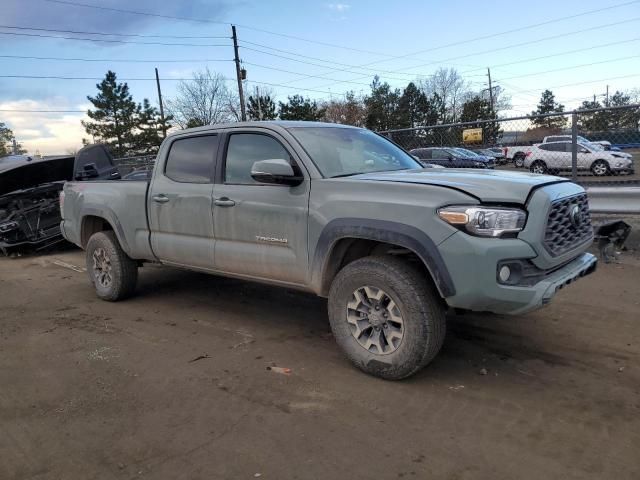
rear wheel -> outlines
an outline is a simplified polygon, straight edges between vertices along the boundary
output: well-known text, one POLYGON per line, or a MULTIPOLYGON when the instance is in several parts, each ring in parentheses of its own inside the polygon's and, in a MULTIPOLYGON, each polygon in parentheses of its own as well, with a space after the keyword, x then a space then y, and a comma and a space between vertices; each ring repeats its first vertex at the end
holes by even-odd
POLYGON ((439 351, 444 340, 446 323, 444 304, 420 270, 401 258, 386 256, 360 258, 349 264, 338 273, 331 286, 328 305, 331 327, 337 342, 354 365, 365 372, 382 378, 396 380, 410 376, 429 363, 439 351))
POLYGON ((597 160, 592 164, 591 168, 591 172, 596 176, 604 176, 610 173, 610 170, 609 165, 606 161, 602 160, 597 160))
POLYGON ((525 155, 520 153, 514 156, 514 163, 515 167, 520 168, 522 168, 524 165, 525 155))
POLYGON ((86 260, 87 272, 99 298, 109 301, 116 301, 126 298, 134 292, 137 281, 138 270, 137 263, 127 256, 120 246, 118 241, 113 231, 102 231, 92 235, 88 242, 86 252, 86 260))
POLYGON ((539 160, 535 160, 532 164, 531 163, 530 170, 532 173, 543 174, 547 173, 548 169, 547 170, 547 166, 544 161, 539 160))

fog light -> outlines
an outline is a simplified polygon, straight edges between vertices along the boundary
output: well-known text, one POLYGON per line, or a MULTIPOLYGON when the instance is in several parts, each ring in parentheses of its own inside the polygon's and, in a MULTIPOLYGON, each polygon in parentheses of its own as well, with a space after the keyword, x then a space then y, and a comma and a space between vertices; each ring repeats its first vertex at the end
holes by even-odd
POLYGON ((506 283, 511 275, 511 271, 509 267, 505 265, 500 268, 499 273, 499 278, 501 282, 506 283))

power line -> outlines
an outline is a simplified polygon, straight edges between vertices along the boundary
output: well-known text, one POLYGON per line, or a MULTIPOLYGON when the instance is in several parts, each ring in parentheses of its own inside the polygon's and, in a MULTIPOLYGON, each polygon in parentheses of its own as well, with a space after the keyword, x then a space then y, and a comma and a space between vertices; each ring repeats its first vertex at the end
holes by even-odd
MULTIPOLYGON (((84 80, 99 81, 105 79, 102 77, 82 77, 60 76, 38 75, 6 75, 2 74, 0 78, 24 79, 47 80, 84 80)), ((337 94, 329 91, 289 86, 282 84, 263 82, 253 80, 252 82, 258 84, 276 87, 286 88, 296 90, 320 93, 328 95, 339 95, 343 96, 345 94, 337 94)), ((139 78, 120 78, 119 81, 151 81, 155 82, 156 78, 139 78)), ((194 78, 165 78, 161 81, 192 81, 194 78)), ((237 81, 233 78, 221 77, 225 81, 237 81)))
POLYGON ((265 29, 240 24, 233 22, 226 22, 207 19, 166 15, 107 7, 63 0, 42 0, 48 2, 71 6, 90 8, 144 16, 149 16, 158 18, 197 22, 200 23, 210 23, 222 25, 231 25, 232 23, 239 27, 246 29, 268 34, 315 44, 346 50, 383 56, 392 56, 389 54, 384 54, 368 50, 354 48, 315 40, 307 39, 306 38, 279 32, 270 31, 265 29))
POLYGON ((154 35, 132 34, 119 33, 97 32, 93 32, 70 30, 60 30, 43 28, 16 26, 4 25, 0 25, 1 28, 20 30, 41 31, 59 33, 84 34, 91 35, 109 36, 128 37, 153 38, 191 39, 228 39, 228 36, 186 36, 164 35, 154 35))
POLYGON ((191 59, 169 60, 122 59, 99 59, 77 58, 55 57, 25 56, 17 55, 0 55, 0 58, 23 59, 44 60, 67 61, 96 62, 131 63, 184 63, 207 62, 233 62, 233 59, 191 59))
MULTIPOLYGON (((347 70, 339 68, 334 68, 324 65, 301 60, 260 50, 245 46, 241 40, 241 47, 246 50, 267 55, 292 61, 299 63, 320 67, 329 70, 334 70, 342 72, 358 74, 363 73, 362 71, 358 72, 358 71, 347 70)), ((367 75, 374 75, 377 73, 386 73, 388 72, 397 75, 407 75, 415 77, 425 75, 412 74, 400 72, 394 72, 383 70, 369 69, 373 72, 367 75)), ((316 57, 310 57, 303 55, 291 53, 293 55, 299 55, 303 58, 309 58, 316 59, 323 62, 332 63, 336 65, 341 65, 348 67, 359 68, 353 65, 339 63, 321 59, 316 57)), ((406 79, 402 79, 390 77, 386 77, 390 79, 406 81, 406 79)))
POLYGON ((0 112, 23 113, 86 113, 86 110, 41 110, 33 109, 29 110, 25 109, 0 109, 0 112))
POLYGON ((639 58, 640 55, 632 55, 630 56, 622 57, 600 61, 566 67, 538 72, 531 73, 507 77, 503 80, 509 80, 513 79, 546 74, 556 72, 569 70, 608 63, 631 59, 639 58))
MULTIPOLYGON (((548 54, 541 56, 528 58, 500 64, 492 65, 491 68, 498 69, 508 66, 540 60, 545 60, 550 58, 592 50, 626 43, 630 43, 640 41, 640 37, 636 38, 591 46, 552 54, 548 54)), ((482 69, 484 67, 480 67, 461 72, 462 75, 482 69)))
MULTIPOLYGON (((640 17, 635 17, 633 18, 611 23, 587 28, 559 34, 519 43, 496 48, 457 56, 446 59, 408 67, 410 69, 414 69, 450 61, 482 55, 533 44, 549 40, 561 38, 576 34, 615 26, 640 20, 640 17)), ((312 88, 325 88, 334 85, 334 83, 318 86, 312 88)), ((364 77, 360 77, 349 79, 350 80, 358 80, 364 77)))
MULTIPOLYGON (((265 69, 287 73, 295 75, 307 76, 307 74, 278 68, 264 65, 257 64, 245 61, 243 61, 243 64, 265 69)), ((339 81, 339 80, 319 75, 313 75, 314 78, 324 79, 328 80, 339 81)), ((352 82, 346 81, 342 83, 348 83, 363 86, 369 86, 369 84, 361 82, 352 82)))
MULTIPOLYGON (((640 77, 640 73, 631 74, 620 76, 606 78, 581 82, 545 87, 545 89, 555 89, 564 88, 583 85, 604 82, 614 80, 624 79, 629 78, 640 77)), ((540 87, 535 89, 521 90, 520 93, 533 92, 541 91, 540 87)))
MULTIPOLYGON (((521 31, 588 15, 618 8, 638 3, 640 0, 634 0, 618 4, 587 11, 567 16, 554 18, 534 24, 522 26, 517 28, 456 42, 398 56, 349 47, 305 38, 283 33, 268 30, 241 24, 234 22, 226 22, 200 18, 167 15, 108 7, 64 0, 42 0, 47 2, 70 6, 98 9, 104 11, 108 11, 160 18, 203 23, 209 23, 223 25, 229 25, 232 23, 239 27, 268 34, 315 44, 346 50, 372 54, 380 56, 386 56, 390 60, 410 57, 417 54, 469 43, 511 33, 517 33, 521 31)), ((372 64, 388 61, 386 59, 361 66, 368 66, 372 64)))
POLYGON ((29 37, 50 38, 81 41, 99 42, 112 43, 127 44, 150 45, 177 46, 204 47, 227 47, 230 45, 222 44, 202 44, 180 43, 147 42, 141 42, 120 40, 71 37, 51 35, 8 32, 0 32, 0 35, 25 36, 29 37))

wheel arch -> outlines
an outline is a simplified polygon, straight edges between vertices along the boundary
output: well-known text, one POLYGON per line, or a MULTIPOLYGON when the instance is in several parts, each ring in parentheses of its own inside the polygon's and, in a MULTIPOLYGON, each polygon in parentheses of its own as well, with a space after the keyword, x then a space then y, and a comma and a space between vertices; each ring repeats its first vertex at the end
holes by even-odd
POLYGON ((455 295, 455 287, 441 255, 432 239, 419 229, 402 223, 388 221, 350 218, 334 219, 326 225, 318 239, 312 264, 312 284, 319 295, 326 296, 336 274, 346 265, 356 259, 379 253, 389 253, 401 255, 408 255, 418 260, 442 298, 455 295))
POLYGON ((80 240, 82 248, 85 249, 90 238, 93 234, 102 231, 113 231, 124 252, 129 253, 129 248, 124 235, 124 232, 114 213, 108 209, 102 208, 87 208, 82 211, 80 229, 80 240))

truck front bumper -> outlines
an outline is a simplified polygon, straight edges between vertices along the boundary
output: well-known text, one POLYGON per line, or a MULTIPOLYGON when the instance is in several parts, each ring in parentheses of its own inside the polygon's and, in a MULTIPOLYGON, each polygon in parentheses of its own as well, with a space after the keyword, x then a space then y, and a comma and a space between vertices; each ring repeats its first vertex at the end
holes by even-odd
POLYGON ((517 260, 532 259, 536 257, 536 253, 528 243, 519 239, 492 239, 473 237, 460 232, 451 236, 439 246, 455 287, 455 295, 445 298, 447 304, 451 307, 475 311, 485 311, 503 314, 523 314, 537 309, 549 303, 558 291, 576 280, 595 271, 597 263, 596 257, 589 253, 582 253, 567 263, 551 269, 547 273, 543 270, 533 285, 508 285, 500 283, 497 272, 499 263, 506 260, 517 260))

